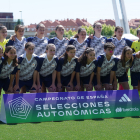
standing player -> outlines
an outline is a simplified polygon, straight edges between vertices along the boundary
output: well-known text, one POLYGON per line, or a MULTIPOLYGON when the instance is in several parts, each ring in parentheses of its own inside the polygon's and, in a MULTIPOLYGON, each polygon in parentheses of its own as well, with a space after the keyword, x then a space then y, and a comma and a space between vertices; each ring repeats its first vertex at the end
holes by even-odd
MULTIPOLYGON (((93 48, 86 48, 86 49, 82 55, 83 56, 79 57, 79 62, 80 64, 79 68, 79 72, 76 73, 76 77, 79 78, 79 80, 77 81, 81 81, 80 80, 80 78, 83 84, 86 89, 86 91, 92 91, 93 89, 93 85, 96 86, 97 84, 97 79, 95 74, 97 69, 97 60, 95 60, 95 52, 93 48)), ((79 87, 79 85, 77 85, 76 88, 79 90, 77 87, 79 87)), ((80 83, 80 82, 76 82, 79 83, 80 83)))
POLYGON ((48 41, 48 44, 51 43, 55 45, 56 49, 55 55, 59 58, 59 57, 65 53, 67 45, 69 44, 69 40, 67 40, 67 39, 63 37, 64 33, 64 27, 61 25, 57 25, 55 29, 56 37, 53 38, 48 41))
POLYGON ((17 61, 16 50, 13 46, 9 46, 7 47, 6 48, 4 54, 4 58, 2 58, 3 52, 3 50, 0 46, 0 58, 1 56, 0 63, 0 90, 2 87, 5 92, 6 93, 13 93, 13 83, 14 77, 18 69, 17 68, 18 63, 17 61))
POLYGON ((113 38, 108 39, 107 42, 112 42, 115 46, 114 55, 121 55, 122 53, 122 51, 125 46, 129 46, 131 49, 131 46, 133 42, 133 41, 130 40, 125 38, 122 38, 123 32, 123 28, 119 26, 118 25, 115 29, 115 36, 114 34, 113 38))
MULTIPOLYGON (((19 76, 16 77, 18 82, 18 77, 19 79, 19 88, 21 89, 21 93, 26 93, 27 89, 28 90, 31 92, 36 92, 37 88, 36 82, 37 78, 37 71, 39 71, 39 57, 37 55, 33 54, 34 50, 34 46, 35 47, 33 43, 29 42, 25 44, 25 49, 26 53, 25 53, 18 58, 18 63, 19 63, 18 67, 20 70, 18 72, 19 76)), ((16 86, 18 89, 18 83, 17 81, 16 86)))
POLYGON ((39 56, 45 52, 46 51, 46 47, 48 43, 48 38, 44 37, 45 30, 45 26, 42 24, 38 24, 36 27, 36 32, 37 32, 35 36, 36 37, 31 37, 27 38, 27 42, 32 42, 35 46, 34 50, 34 54, 38 55, 39 56))
POLYGON ((78 62, 76 56, 75 58, 75 53, 76 51, 74 46, 72 45, 68 45, 66 49, 66 51, 63 56, 60 57, 58 64, 59 70, 58 68, 57 77, 58 84, 57 82, 58 91, 60 92, 62 91, 62 87, 66 88, 67 91, 73 91, 75 86, 77 85, 75 73, 79 71, 77 71, 78 69, 78 62))
MULTIPOLYGON (((40 72, 39 70, 41 85, 43 81, 43 84, 44 82, 46 88, 47 88, 49 92, 55 92, 56 90, 56 70, 58 70, 58 59, 55 55, 55 49, 56 49, 54 44, 48 44, 46 48, 46 53, 44 53, 44 54, 40 56, 40 72)), ((39 76, 38 78, 38 84, 39 82, 39 76)))
POLYGON ((72 39, 69 41, 69 45, 71 45, 75 46, 76 50, 76 54, 74 54, 78 57, 80 57, 83 53, 88 46, 89 48, 89 39, 86 39, 86 34, 87 36, 86 30, 83 28, 79 28, 78 31, 78 35, 77 33, 74 37, 74 39, 72 39))
POLYGON ((0 47, 1 45, 3 49, 3 53, 5 51, 5 47, 7 43, 9 40, 10 39, 6 39, 7 35, 7 28, 4 26, 0 26, 0 47))
POLYGON ((100 55, 104 53, 104 45, 106 42, 107 38, 101 35, 102 30, 102 26, 101 23, 97 22, 96 21, 93 25, 94 32, 93 37, 91 35, 91 39, 89 38, 90 43, 90 47, 93 48, 94 48, 95 52, 96 59, 99 55, 100 55))
POLYGON ((97 72, 97 90, 101 90, 102 88, 102 86, 100 85, 104 84, 105 90, 112 90, 113 88, 113 81, 115 73, 115 72, 117 69, 117 65, 118 59, 113 55, 115 47, 116 46, 112 45, 114 44, 109 42, 105 44, 104 47, 105 54, 103 54, 99 56, 98 55, 97 61, 98 59, 97 72))
POLYGON ((18 57, 23 54, 25 53, 25 46, 26 42, 27 42, 25 37, 23 37, 24 33, 24 26, 22 25, 17 25, 15 28, 15 32, 16 36, 15 36, 14 40, 9 40, 9 42, 5 45, 7 46, 11 46, 11 45, 15 47, 16 48, 17 56, 18 57))

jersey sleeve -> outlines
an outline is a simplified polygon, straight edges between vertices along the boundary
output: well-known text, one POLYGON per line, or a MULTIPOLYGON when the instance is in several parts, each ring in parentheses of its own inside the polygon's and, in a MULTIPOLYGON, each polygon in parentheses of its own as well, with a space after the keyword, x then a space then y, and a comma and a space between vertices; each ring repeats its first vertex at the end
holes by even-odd
POLYGON ((57 65, 55 70, 58 71, 59 69, 58 64, 58 60, 59 62, 58 58, 55 58, 55 60, 57 64, 57 65))
POLYGON ((44 58, 40 58, 39 56, 38 63, 38 70, 39 72, 43 64, 44 58))
POLYGON ((101 67, 104 59, 104 57, 105 56, 101 55, 99 56, 98 56, 97 60, 98 62, 97 67, 101 67))
POLYGON ((48 39, 48 44, 52 43, 53 44, 54 44, 54 40, 56 39, 53 38, 49 40, 48 39))
POLYGON ((12 72, 12 73, 10 74, 15 75, 18 70, 19 70, 17 65, 12 72))
POLYGON ((125 39, 126 42, 129 47, 131 47, 133 42, 134 41, 128 40, 130 39, 125 39))
POLYGON ((96 60, 94 61, 95 67, 93 71, 95 74, 97 71, 97 66, 98 62, 97 64, 98 61, 96 60))
POLYGON ((115 63, 115 64, 111 71, 117 71, 117 64, 119 60, 120 59, 116 58, 114 59, 115 63))
POLYGON ((27 40, 27 42, 32 42, 32 41, 34 37, 29 37, 25 40, 27 40))
POLYGON ((72 39, 69 41, 69 45, 73 45, 73 42, 76 40, 72 39))
POLYGON ((9 46, 13 46, 14 42, 13 40, 9 40, 7 44, 6 43, 6 47, 9 46))
POLYGON ((112 42, 113 38, 108 38, 110 39, 106 39, 106 42, 112 42))
POLYGON ((39 58, 38 56, 36 57, 35 58, 37 62, 37 66, 35 70, 37 70, 39 73, 40 68, 40 64, 38 63, 40 63, 39 58))
POLYGON ((81 66, 77 59, 74 61, 76 62, 76 66, 74 70, 76 72, 80 72, 80 68, 81 66))
POLYGON ((62 66, 64 62, 63 58, 60 58, 58 61, 58 70, 56 71, 60 72, 62 70, 62 66))

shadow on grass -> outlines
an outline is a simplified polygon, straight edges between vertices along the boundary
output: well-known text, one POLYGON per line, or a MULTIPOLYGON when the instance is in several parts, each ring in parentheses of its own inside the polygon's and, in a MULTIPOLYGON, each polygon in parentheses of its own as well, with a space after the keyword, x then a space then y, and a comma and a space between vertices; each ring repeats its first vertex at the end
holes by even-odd
POLYGON ((2 122, 3 121, 0 121, 0 125, 4 125, 2 124, 9 125, 17 125, 17 123, 11 123, 7 124, 2 122))
POLYGON ((96 118, 98 119, 93 119, 91 120, 98 121, 104 121, 104 119, 100 118, 96 118))
POLYGON ((140 116, 133 116, 130 118, 138 118, 136 119, 140 118, 140 116))
POLYGON ((126 117, 114 117, 114 119, 124 119, 126 117))
POLYGON ((77 120, 73 120, 76 121, 84 121, 84 119, 79 119, 77 120))

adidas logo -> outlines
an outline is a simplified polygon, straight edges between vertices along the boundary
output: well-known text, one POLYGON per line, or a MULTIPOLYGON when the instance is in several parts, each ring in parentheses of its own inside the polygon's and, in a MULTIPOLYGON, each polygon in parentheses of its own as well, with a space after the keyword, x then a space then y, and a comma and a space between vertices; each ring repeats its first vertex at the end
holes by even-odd
POLYGON ((120 102, 131 102, 130 98, 125 94, 123 94, 123 95, 119 101, 120 102))

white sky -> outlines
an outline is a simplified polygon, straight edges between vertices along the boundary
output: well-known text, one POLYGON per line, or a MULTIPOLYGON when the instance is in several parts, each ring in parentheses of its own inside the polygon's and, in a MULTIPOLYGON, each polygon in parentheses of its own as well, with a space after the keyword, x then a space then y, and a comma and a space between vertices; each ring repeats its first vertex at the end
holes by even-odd
MULTIPOLYGON (((0 0, 1 8, 0 7, 0 12, 13 12, 14 18, 17 19, 21 19, 21 13, 18 11, 22 11, 22 19, 24 20, 24 24, 27 25, 31 23, 38 23, 41 21, 47 20, 49 19, 53 21, 56 19, 61 20, 69 18, 69 19, 73 19, 80 18, 80 19, 85 18, 92 24, 97 20, 102 19, 115 19, 113 10, 112 1, 113 0, 68 0, 70 1, 64 0, 19 0, 0 0)), ((124 0, 128 20, 135 18, 140 18, 140 0, 124 0)), ((117 5, 119 2, 119 0, 117 0, 117 5)), ((120 7, 119 4, 118 7, 120 7)))

